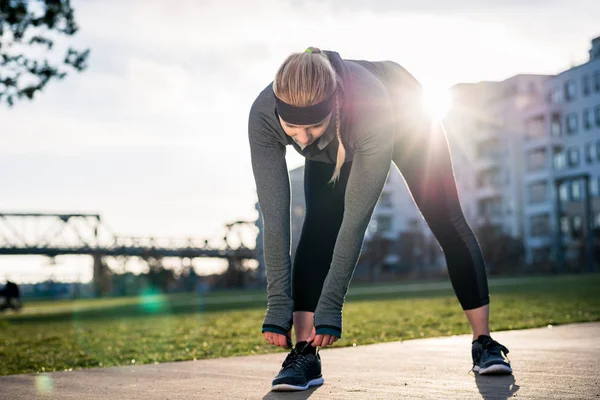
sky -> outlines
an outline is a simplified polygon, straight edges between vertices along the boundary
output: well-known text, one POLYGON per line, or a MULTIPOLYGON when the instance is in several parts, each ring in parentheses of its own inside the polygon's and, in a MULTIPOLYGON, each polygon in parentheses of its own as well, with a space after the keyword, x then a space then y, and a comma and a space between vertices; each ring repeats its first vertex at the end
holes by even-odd
MULTIPOLYGON (((247 137, 248 110, 259 92, 271 82, 279 65, 288 55, 311 46, 338 51, 344 59, 393 60, 403 65, 427 88, 446 88, 456 83, 506 79, 518 73, 554 74, 587 61, 591 38, 600 36, 600 2, 593 0, 489 0, 481 1, 409 0, 378 0, 367 2, 355 0, 257 0, 253 1, 163 0, 76 0, 72 2, 80 29, 76 37, 60 45, 92 48, 87 71, 70 75, 63 81, 51 83, 33 102, 22 102, 10 109, 0 106, 0 212, 87 212, 101 214, 115 232, 126 235, 215 237, 226 223, 239 219, 256 220, 256 196, 247 137)), ((59 279, 90 279, 92 262, 86 257, 58 257, 55 266, 38 257, 0 257, 0 282, 7 278, 17 281, 34 281, 53 276, 59 279)), ((303 159, 288 146, 288 168, 302 166, 303 159)))

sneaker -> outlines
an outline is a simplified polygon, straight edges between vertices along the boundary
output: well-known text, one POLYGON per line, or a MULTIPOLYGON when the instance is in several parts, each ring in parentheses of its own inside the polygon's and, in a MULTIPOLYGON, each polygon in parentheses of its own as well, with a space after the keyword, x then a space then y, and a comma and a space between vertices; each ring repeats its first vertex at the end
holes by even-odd
POLYGON ((506 355, 510 352, 506 347, 492 339, 490 336, 480 335, 472 344, 473 371, 477 372, 481 375, 492 374, 511 374, 512 370, 508 359, 506 355))
POLYGON ((317 349, 306 342, 299 342, 290 352, 284 361, 281 369, 273 381, 271 391, 298 391, 307 390, 309 387, 323 384, 324 380, 321 373, 321 361, 317 349))

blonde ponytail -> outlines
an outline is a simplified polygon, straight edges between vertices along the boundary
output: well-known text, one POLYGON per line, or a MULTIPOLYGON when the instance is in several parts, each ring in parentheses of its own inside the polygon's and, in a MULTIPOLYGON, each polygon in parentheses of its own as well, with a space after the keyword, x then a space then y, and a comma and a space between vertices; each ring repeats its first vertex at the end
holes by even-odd
POLYGON ((339 99, 336 95, 335 121, 336 129, 336 134, 339 145, 337 155, 336 165, 333 176, 328 183, 335 183, 339 178, 341 169, 345 160, 346 152, 341 139, 340 128, 341 123, 340 120, 339 103, 339 99))
MULTIPOLYGON (((291 54, 280 67, 273 82, 273 91, 278 98, 287 103, 299 107, 307 107, 320 102, 327 98, 337 89, 337 75, 326 54, 316 47, 309 47, 305 52, 291 54)), ((337 140, 339 144, 335 169, 329 183, 335 183, 339 178, 341 169, 345 160, 346 152, 341 140, 340 125, 340 110, 339 99, 336 94, 335 119, 337 140)))

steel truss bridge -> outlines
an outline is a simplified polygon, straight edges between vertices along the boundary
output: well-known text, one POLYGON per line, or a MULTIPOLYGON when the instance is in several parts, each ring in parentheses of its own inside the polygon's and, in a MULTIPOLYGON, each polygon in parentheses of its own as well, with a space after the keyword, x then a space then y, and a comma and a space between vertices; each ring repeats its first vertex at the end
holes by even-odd
POLYGON ((101 216, 96 214, 18 213, 0 213, 0 255, 38 255, 52 258, 62 255, 90 255, 94 261, 94 282, 100 281, 107 271, 103 257, 138 257, 144 260, 159 260, 166 257, 187 258, 191 259, 200 257, 226 259, 229 263, 229 269, 240 270, 243 260, 256 259, 256 244, 257 230, 254 221, 237 221, 224 225, 221 237, 205 239, 188 237, 180 238, 128 236, 115 234, 101 216))

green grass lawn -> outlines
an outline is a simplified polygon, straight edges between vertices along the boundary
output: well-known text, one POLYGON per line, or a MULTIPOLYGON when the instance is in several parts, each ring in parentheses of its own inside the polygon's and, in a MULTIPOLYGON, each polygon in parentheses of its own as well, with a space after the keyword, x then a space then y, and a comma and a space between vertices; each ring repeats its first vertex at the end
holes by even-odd
MULTIPOLYGON (((165 362, 285 351, 265 344, 260 330, 266 302, 263 291, 228 291, 203 295, 181 294, 166 296, 149 293, 145 296, 108 299, 26 303, 22 314, 4 313, 0 318, 0 375, 36 372, 59 371, 95 367, 165 362)), ((470 328, 449 283, 445 282, 405 284, 352 285, 344 309, 344 336, 334 347, 359 345, 387 341, 470 333, 470 328)), ((600 321, 600 274, 547 277, 490 279, 492 331, 528 328, 576 322, 600 321)))

